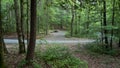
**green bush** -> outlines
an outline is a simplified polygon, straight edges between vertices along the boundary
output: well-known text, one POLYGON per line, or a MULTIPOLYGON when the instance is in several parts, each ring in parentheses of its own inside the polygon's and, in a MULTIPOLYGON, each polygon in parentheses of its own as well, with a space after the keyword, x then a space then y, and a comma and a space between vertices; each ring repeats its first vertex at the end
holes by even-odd
POLYGON ((118 54, 120 53, 119 50, 115 49, 106 48, 104 44, 94 43, 90 44, 89 44, 84 47, 88 50, 88 51, 100 54, 104 54, 114 56, 120 55, 118 54))
POLYGON ((42 54, 42 58, 46 61, 51 61, 57 59, 63 59, 69 56, 70 55, 69 51, 67 47, 55 46, 49 46, 51 47, 47 47, 47 48, 42 54))
MULTIPOLYGON (((24 68, 25 64, 26 66, 27 61, 25 60, 21 60, 19 64, 18 63, 18 68, 24 68)), ((33 66, 31 67, 36 68, 42 68, 40 64, 39 65, 37 61, 33 61, 33 66)))
POLYGON ((44 50, 41 54, 37 55, 40 59, 42 59, 45 63, 49 64, 52 68, 88 68, 86 63, 75 57, 70 53, 68 48, 64 46, 54 45, 56 46, 52 45, 54 46, 48 46, 45 51, 44 50))

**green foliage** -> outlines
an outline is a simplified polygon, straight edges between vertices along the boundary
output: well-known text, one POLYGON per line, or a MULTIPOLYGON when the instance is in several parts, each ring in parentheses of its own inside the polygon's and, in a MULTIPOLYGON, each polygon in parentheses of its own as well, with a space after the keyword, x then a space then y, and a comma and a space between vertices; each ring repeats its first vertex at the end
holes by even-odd
POLYGON ((82 61, 79 59, 73 56, 70 52, 68 48, 64 46, 54 45, 53 46, 49 46, 44 50, 46 51, 43 51, 40 55, 38 52, 37 57, 38 57, 44 61, 44 62, 48 64, 53 68, 88 68, 86 63, 83 61, 82 61))
POLYGON ((63 59, 67 57, 67 55, 69 55, 70 54, 68 48, 64 47, 56 46, 52 47, 48 47, 45 52, 41 53, 43 54, 43 57, 42 58, 46 61, 51 61, 57 59, 63 59))
POLYGON ((33 62, 33 67, 36 68, 42 68, 40 64, 36 62, 33 62))
MULTIPOLYGON (((18 68, 22 68, 26 65, 27 61, 25 60, 21 60, 19 64, 18 63, 18 68)), ((36 61, 32 61, 33 65, 32 67, 35 68, 42 68, 40 64, 36 61)))
POLYGON ((114 56, 118 56, 120 53, 118 49, 113 49, 111 50, 110 48, 106 48, 105 45, 104 45, 100 43, 101 44, 95 43, 91 43, 93 44, 89 44, 84 47, 90 52, 101 54, 104 54, 114 56))
POLYGON ((14 14, 13 10, 14 12, 13 1, 14 0, 2 0, 2 4, 1 2, 2 6, 1 10, 2 12, 2 18, 3 26, 2 26, 4 30, 4 33, 8 33, 15 32, 16 29, 15 24, 16 26, 15 22, 15 20, 14 16, 15 18, 14 14))
POLYGON ((21 60, 19 64, 18 63, 18 68, 22 68, 26 63, 26 61, 25 60, 21 60))

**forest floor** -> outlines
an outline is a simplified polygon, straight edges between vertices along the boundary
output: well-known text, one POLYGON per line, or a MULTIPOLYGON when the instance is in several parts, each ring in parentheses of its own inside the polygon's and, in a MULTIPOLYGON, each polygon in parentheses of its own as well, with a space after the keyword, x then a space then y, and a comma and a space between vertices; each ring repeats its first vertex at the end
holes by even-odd
MULTIPOLYGON (((62 46, 66 46, 70 49, 71 53, 77 57, 77 58, 81 58, 80 59, 85 61, 86 62, 87 62, 89 68, 120 68, 120 57, 115 57, 107 55, 93 54, 87 51, 84 47, 86 43, 89 43, 95 41, 93 40, 88 39, 72 38, 65 38, 65 32, 63 31, 60 31, 56 32, 52 32, 47 36, 43 39, 45 39, 51 44, 37 44, 36 48, 41 48, 39 47, 45 48, 46 45, 52 45, 54 43, 59 42, 58 44, 62 46)), ((18 64, 21 60, 25 58, 25 57, 24 53, 23 55, 19 55, 18 52, 19 48, 18 50, 18 44, 7 44, 7 47, 9 51, 9 55, 8 53, 5 58, 7 60, 5 60, 7 65, 9 65, 9 68, 17 68, 18 64)))
MULTIPOLYGON (((64 45, 62 44, 58 44, 62 46, 67 46, 70 50, 71 53, 75 56, 81 60, 85 61, 88 65, 88 68, 120 68, 120 55, 119 57, 115 57, 107 55, 95 54, 93 54, 84 49, 82 45, 76 45, 70 44, 72 45, 68 44, 64 45)), ((25 54, 19 55, 18 52, 18 47, 10 47, 9 49, 8 47, 9 53, 10 54, 7 54, 5 58, 7 60, 5 61, 6 63, 9 67, 7 68, 18 68, 19 64, 21 61, 21 60, 25 59, 25 54)), ((40 50, 41 50, 47 46, 45 45, 40 45, 35 47, 37 48, 35 49, 40 48, 40 50)), ((12 46, 11 44, 10 46, 12 46)))

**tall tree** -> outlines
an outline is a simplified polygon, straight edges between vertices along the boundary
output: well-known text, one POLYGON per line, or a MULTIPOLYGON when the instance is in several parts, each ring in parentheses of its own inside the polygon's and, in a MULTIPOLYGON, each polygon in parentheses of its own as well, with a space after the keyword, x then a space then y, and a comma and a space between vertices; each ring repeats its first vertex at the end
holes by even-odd
POLYGON ((3 41, 2 40, 3 36, 2 25, 2 21, 1 17, 2 19, 1 12, 1 0, 0 1, 0 68, 4 68, 4 58, 3 49, 4 51, 3 46, 3 41))
POLYGON ((31 61, 33 60, 35 47, 36 39, 36 12, 37 14, 36 5, 36 1, 38 0, 31 0, 31 5, 30 12, 31 10, 31 14, 30 18, 31 16, 30 23, 30 40, 27 51, 26 61, 29 62, 26 64, 31 64, 32 62, 31 61))
POLYGON ((71 22, 71 36, 73 36, 73 30, 74 26, 73 28, 75 16, 75 7, 74 0, 72 0, 73 2, 71 6, 71 11, 72 15, 71 22))
POLYGON ((48 21, 49 23, 48 14, 48 9, 50 6, 49 7, 49 2, 50 1, 46 0, 45 1, 44 13, 45 11, 44 15, 46 16, 44 16, 46 20, 45 21, 45 26, 46 26, 45 30, 45 34, 48 35, 48 29, 49 25, 48 21))
MULTIPOLYGON (((112 26, 115 26, 114 25, 114 21, 115 13, 115 0, 113 0, 113 4, 112 17, 112 24, 111 22, 112 26)), ((113 27, 112 27, 111 34, 110 46, 112 50, 113 39, 114 31, 113 32, 113 27)))
POLYGON ((76 36, 78 33, 78 18, 77 14, 78 16, 77 11, 77 4, 75 0, 75 26, 76 24, 75 28, 76 26, 75 31, 76 36))
POLYGON ((27 2, 27 10, 26 8, 27 13, 27 17, 26 22, 27 26, 26 30, 27 28, 27 45, 29 41, 29 0, 25 1, 27 2))
POLYGON ((102 29, 103 23, 103 14, 102 10, 100 10, 100 14, 101 18, 100 16, 101 20, 101 42, 103 45, 103 39, 104 41, 103 34, 103 27, 102 29))
POLYGON ((25 18, 24 13, 24 0, 20 0, 20 4, 21 14, 21 25, 20 23, 21 27, 22 39, 22 44, 21 49, 22 49, 21 53, 25 53, 25 48, 24 35, 24 26, 23 28, 24 22, 24 16, 25 18))
POLYGON ((87 29, 86 33, 89 33, 89 29, 90 21, 90 13, 91 9, 90 11, 91 7, 90 9, 91 4, 90 6, 91 2, 89 1, 90 0, 86 1, 86 4, 87 8, 86 6, 87 11, 87 15, 85 16, 87 16, 86 29, 87 29))
POLYGON ((103 14, 103 20, 104 32, 104 36, 106 48, 108 48, 108 39, 107 34, 108 32, 106 28, 107 24, 106 19, 106 0, 103 0, 103 11, 104 9, 103 14))
POLYGON ((19 51, 20 55, 21 53, 25 53, 25 46, 23 37, 22 26, 21 21, 20 8, 18 1, 19 0, 14 0, 14 6, 15 10, 16 24, 16 28, 18 37, 19 47, 19 51))

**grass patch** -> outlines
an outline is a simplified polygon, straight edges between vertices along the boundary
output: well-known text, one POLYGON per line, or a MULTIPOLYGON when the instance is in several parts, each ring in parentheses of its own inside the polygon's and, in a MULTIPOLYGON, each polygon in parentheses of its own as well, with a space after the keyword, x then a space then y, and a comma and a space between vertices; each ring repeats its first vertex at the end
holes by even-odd
POLYGON ((38 58, 48 65, 52 68, 88 68, 87 64, 83 61, 79 59, 72 55, 67 47, 63 46, 55 45, 51 45, 53 46, 47 46, 45 50, 44 51, 40 53, 36 53, 38 58))

